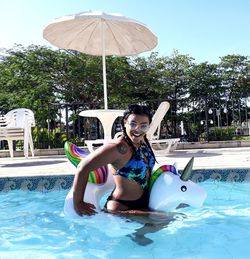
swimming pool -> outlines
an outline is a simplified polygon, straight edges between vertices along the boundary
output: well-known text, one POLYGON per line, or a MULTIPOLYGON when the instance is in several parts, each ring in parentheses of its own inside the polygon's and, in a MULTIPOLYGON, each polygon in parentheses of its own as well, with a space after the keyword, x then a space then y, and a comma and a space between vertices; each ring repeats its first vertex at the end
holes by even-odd
POLYGON ((112 258, 197 258, 249 258, 250 248, 248 244, 250 237, 249 227, 250 223, 250 178, 248 169, 242 170, 221 170, 195 171, 192 178, 200 183, 208 192, 208 197, 203 207, 199 209, 185 208, 177 213, 169 213, 166 217, 144 218, 137 217, 133 218, 123 218, 104 213, 100 213, 94 216, 77 219, 68 218, 62 212, 65 197, 72 182, 73 176, 22 178, 0 178, 0 258, 112 258))

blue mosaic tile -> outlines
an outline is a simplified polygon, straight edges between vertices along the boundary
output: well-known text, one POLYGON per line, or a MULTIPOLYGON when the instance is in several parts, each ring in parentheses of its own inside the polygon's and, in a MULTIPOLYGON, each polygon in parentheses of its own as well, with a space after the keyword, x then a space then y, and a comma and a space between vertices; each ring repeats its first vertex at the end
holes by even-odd
POLYGON ((73 178, 74 176, 69 175, 67 176, 46 176, 30 177, 0 178, 0 191, 7 191, 16 190, 20 189, 30 191, 36 191, 45 192, 54 191, 67 190, 71 188, 73 182, 73 178))
MULTIPOLYGON (((66 175, 60 176, 44 176, 22 177, 16 177, 0 178, 0 192, 3 191, 7 192, 8 191, 22 189, 22 190, 46 192, 52 191, 69 190, 71 187, 73 182, 74 176, 72 175, 66 175)), ((250 168, 244 168, 242 169, 207 169, 193 170, 192 174, 190 179, 195 182, 202 182, 208 180, 216 181, 239 182, 250 181, 250 168)))
POLYGON ((200 182, 208 180, 220 181, 231 182, 239 182, 250 181, 250 169, 248 168, 243 168, 241 169, 207 169, 193 170, 192 174, 191 175, 191 180, 195 182, 200 182))

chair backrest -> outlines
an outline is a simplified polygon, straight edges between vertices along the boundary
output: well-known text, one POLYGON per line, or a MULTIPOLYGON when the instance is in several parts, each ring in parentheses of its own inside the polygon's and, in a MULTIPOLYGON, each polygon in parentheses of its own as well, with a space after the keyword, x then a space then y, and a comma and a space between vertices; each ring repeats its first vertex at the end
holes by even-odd
POLYGON ((34 127, 35 125, 34 113, 29 109, 23 108, 19 108, 9 111, 6 115, 6 116, 8 123, 8 127, 14 127, 25 128, 25 126, 34 127))
POLYGON ((151 140, 155 138, 159 138, 160 130, 160 128, 161 122, 169 109, 170 106, 169 102, 165 101, 163 102, 161 102, 158 108, 153 116, 152 121, 150 125, 150 127, 147 133, 147 137, 150 141, 151 140), (156 136, 154 135, 157 129, 158 129, 157 135, 156 136))

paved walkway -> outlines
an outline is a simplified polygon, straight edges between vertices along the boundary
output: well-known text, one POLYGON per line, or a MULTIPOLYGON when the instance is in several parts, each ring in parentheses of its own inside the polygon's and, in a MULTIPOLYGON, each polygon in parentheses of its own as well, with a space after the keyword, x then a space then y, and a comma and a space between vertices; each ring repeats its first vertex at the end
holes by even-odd
MULTIPOLYGON (((191 157, 195 156, 194 165, 194 169, 211 168, 250 168, 250 147, 242 147, 238 148, 205 149, 176 150, 165 157, 157 157, 158 162, 161 164, 170 164, 177 163, 178 169, 183 169, 191 157)), ((44 156, 25 159, 20 157, 14 158, 0 158, 0 177, 43 175, 53 175, 74 174, 75 169, 64 155, 57 155, 53 156, 44 156)))

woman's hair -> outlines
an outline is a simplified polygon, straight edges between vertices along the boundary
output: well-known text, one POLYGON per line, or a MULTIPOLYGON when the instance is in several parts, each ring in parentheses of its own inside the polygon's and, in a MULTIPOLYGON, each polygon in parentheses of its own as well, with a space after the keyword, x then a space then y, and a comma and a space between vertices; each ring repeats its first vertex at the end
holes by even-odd
POLYGON ((131 104, 133 105, 129 105, 127 110, 124 112, 123 121, 128 118, 128 116, 132 114, 139 115, 144 115, 148 117, 149 121, 150 124, 152 120, 152 115, 151 110, 149 106, 136 104, 131 104))
MULTIPOLYGON (((126 132, 126 129, 124 124, 124 120, 126 120, 131 114, 147 116, 149 120, 149 123, 151 123, 152 119, 152 115, 151 110, 149 106, 136 104, 131 104, 133 105, 129 105, 127 110, 124 113, 123 119, 122 119, 121 123, 123 132, 125 139, 127 142, 131 147, 134 153, 136 152, 136 150, 131 140, 128 136, 126 132)), ((154 157, 154 158, 156 162, 156 159, 146 135, 145 134, 144 139, 147 145, 150 149, 154 157)))

